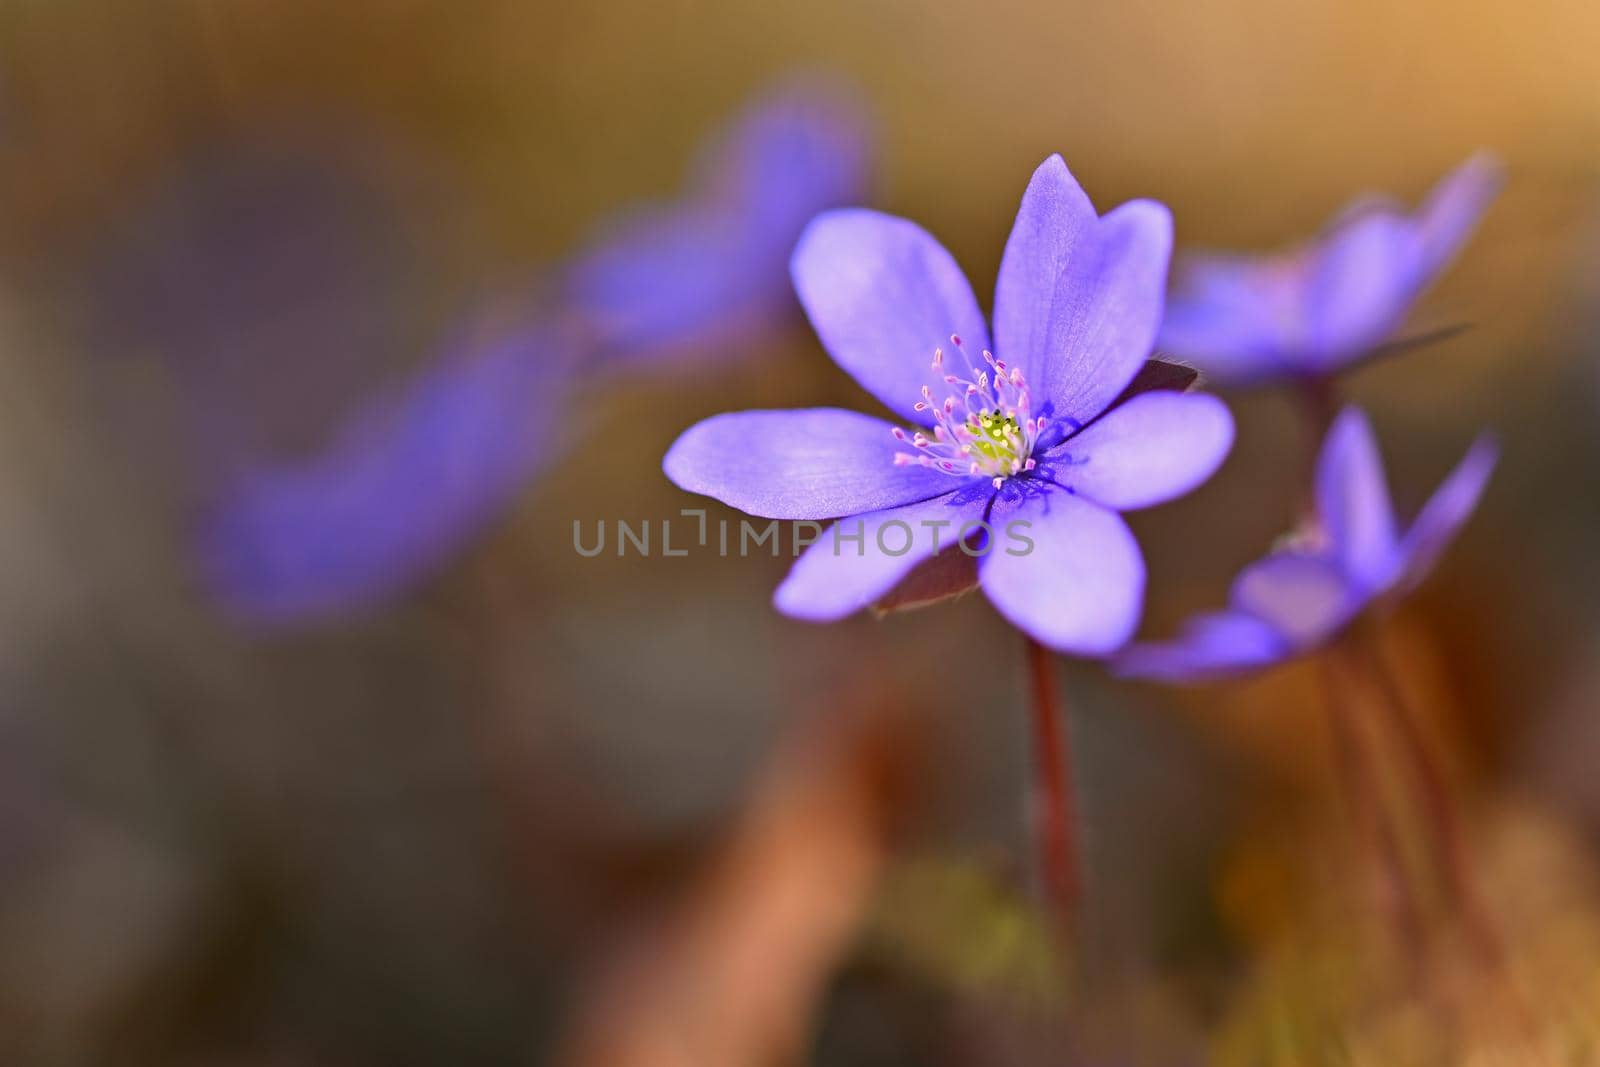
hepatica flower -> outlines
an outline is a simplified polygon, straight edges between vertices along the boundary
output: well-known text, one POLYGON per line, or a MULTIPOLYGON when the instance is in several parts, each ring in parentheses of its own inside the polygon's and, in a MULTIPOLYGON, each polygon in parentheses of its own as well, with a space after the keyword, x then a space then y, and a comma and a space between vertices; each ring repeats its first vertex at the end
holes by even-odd
POLYGON ((1316 473, 1316 519, 1294 544, 1246 567, 1234 581, 1228 609, 1193 618, 1174 642, 1131 645, 1115 661, 1123 675, 1181 682, 1235 675, 1277 664, 1318 648, 1339 634, 1357 615, 1376 602, 1406 593, 1424 579, 1474 510, 1498 457, 1491 439, 1482 436, 1431 497, 1408 530, 1399 533, 1375 438, 1365 414, 1352 406, 1338 415, 1323 444, 1316 473))
POLYGON ((898 416, 899 424, 839 409, 753 411, 715 416, 687 430, 670 448, 663 465, 673 482, 754 515, 779 519, 840 521, 806 550, 774 596, 779 611, 814 622, 839 619, 884 598, 924 562, 959 552, 976 558, 979 583, 1002 616, 1056 650, 1096 656, 1114 651, 1132 634, 1141 612, 1145 571, 1139 547, 1119 513, 1185 494, 1210 476, 1232 446, 1232 418, 1216 398, 1169 391, 1128 394, 1150 351, 1160 322, 1171 241, 1171 216, 1161 204, 1136 200, 1100 217, 1059 157, 1051 157, 1033 174, 1005 250, 994 300, 994 342, 967 281, 946 249, 910 221, 863 209, 828 212, 809 224, 790 262, 795 291, 833 360, 898 416))
POLYGON ((1500 167, 1480 153, 1440 181, 1413 214, 1391 201, 1369 198, 1351 205, 1314 241, 1283 252, 1265 255, 1203 254, 1179 257, 1158 344, 1162 351, 1192 363, 1218 384, 1245 385, 1284 379, 1326 377, 1383 349, 1402 325, 1415 301, 1455 258, 1500 185, 1500 167))
POLYGON ((867 147, 862 122, 839 92, 807 82, 757 102, 702 155, 693 192, 682 201, 632 214, 596 244, 553 272, 563 303, 560 313, 542 312, 492 339, 451 343, 435 366, 360 405, 315 456, 258 460, 226 486, 202 527, 198 554, 209 589, 236 614, 262 623, 291 624, 335 616, 392 598, 436 572, 507 511, 528 482, 585 438, 580 396, 616 377, 672 367, 736 336, 748 341, 796 316, 786 277, 787 256, 806 221, 824 208, 860 200, 865 180, 867 147))

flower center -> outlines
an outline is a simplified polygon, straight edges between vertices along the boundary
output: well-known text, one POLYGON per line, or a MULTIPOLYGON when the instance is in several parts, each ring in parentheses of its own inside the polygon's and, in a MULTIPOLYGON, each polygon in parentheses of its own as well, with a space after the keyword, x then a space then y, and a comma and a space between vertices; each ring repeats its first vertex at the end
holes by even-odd
POLYGON ((950 340, 971 378, 946 373, 944 348, 936 349, 931 363, 935 371, 941 372, 949 393, 940 401, 935 400, 933 390, 925 386, 915 411, 931 412, 934 423, 931 434, 893 428, 895 439, 911 445, 914 451, 895 454, 895 465, 917 464, 959 477, 984 476, 998 489, 1007 477, 1035 469, 1032 450, 1045 423, 1044 417, 1030 414, 1030 391, 1022 373, 984 349, 980 366, 971 359, 957 335, 950 340))
POLYGON ((1325 526, 1315 515, 1307 515, 1301 519, 1295 528, 1275 539, 1271 546, 1271 551, 1278 552, 1287 551, 1311 555, 1321 555, 1330 548, 1330 538, 1325 526))

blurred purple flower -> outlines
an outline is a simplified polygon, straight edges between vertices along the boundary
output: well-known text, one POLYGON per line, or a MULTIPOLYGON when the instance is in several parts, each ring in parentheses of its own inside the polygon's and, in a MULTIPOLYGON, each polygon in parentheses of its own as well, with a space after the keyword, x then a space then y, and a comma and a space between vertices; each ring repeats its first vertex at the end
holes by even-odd
POLYGON ((1351 406, 1339 415, 1324 442, 1316 474, 1316 525, 1294 546, 1274 553, 1246 567, 1234 582, 1228 609, 1191 618, 1180 637, 1170 642, 1132 645, 1115 659, 1119 674, 1185 683, 1238 674, 1280 663, 1323 645, 1370 605, 1392 595, 1403 595, 1423 580, 1474 510, 1497 460, 1497 448, 1487 435, 1481 437, 1428 501, 1409 530, 1399 535, 1376 441, 1365 413, 1351 406))
POLYGON ((988 329, 967 281, 949 253, 925 231, 906 220, 862 209, 832 211, 811 222, 794 253, 791 270, 800 300, 833 360, 916 429, 910 433, 871 416, 835 409, 752 411, 714 416, 687 430, 668 451, 663 467, 674 483, 756 515, 782 519, 843 518, 834 533, 859 523, 858 552, 827 534, 807 549, 774 595, 779 611, 814 622, 840 619, 884 597, 943 546, 947 555, 966 550, 963 532, 979 539, 978 581, 1003 616, 1047 646, 1091 656, 1115 651, 1134 632, 1141 611, 1145 573, 1139 546, 1118 511, 1152 505, 1188 492, 1210 476, 1230 449, 1234 429, 1226 408, 1213 397, 1153 391, 1116 403, 1144 366, 1158 328, 1171 243, 1171 218, 1165 207, 1149 201, 1129 202, 1101 218, 1058 155, 1039 166, 1026 191, 1001 264, 995 300, 996 357, 989 350, 988 329), (997 528, 1024 521, 1031 552, 980 532, 979 521, 997 528), (881 536, 894 523, 914 534, 894 533, 881 536))
POLYGON ((822 208, 857 200, 864 190, 866 143, 861 124, 837 94, 794 86, 756 105, 702 158, 696 190, 686 202, 644 212, 557 275, 566 303, 559 328, 553 315, 486 344, 466 344, 415 380, 360 407, 321 454, 309 460, 257 463, 227 486, 202 529, 200 552, 207 585, 235 613, 259 622, 294 623, 341 614, 391 598, 435 571, 506 511, 521 489, 581 436, 567 423, 553 431, 546 420, 576 389, 602 386, 607 373, 637 373, 649 363, 666 366, 733 338, 772 328, 792 304, 785 273, 786 259, 805 221, 822 208))
POLYGON ((1158 343, 1159 350, 1195 365, 1218 384, 1247 385, 1285 379, 1327 377, 1372 354, 1391 341, 1417 298, 1453 260, 1501 184, 1501 167, 1487 155, 1477 154, 1440 181, 1414 215, 1392 201, 1370 197, 1349 206, 1317 240, 1287 251, 1268 255, 1197 254, 1179 257, 1158 343))
POLYGON ((668 355, 703 355, 729 346, 797 311, 787 277, 787 261, 805 224, 823 210, 860 203, 866 196, 870 144, 861 110, 849 96, 833 84, 803 80, 752 104, 724 135, 703 150, 693 168, 690 192, 679 202, 639 209, 602 228, 590 251, 576 259, 566 279, 566 300, 591 332, 597 358, 612 363, 635 363, 668 355))
POLYGON ((555 400, 550 385, 562 381, 576 351, 569 339, 545 327, 483 345, 472 345, 398 389, 368 402, 320 454, 306 462, 266 465, 239 478, 203 530, 199 552, 207 584, 229 609, 262 622, 292 622, 340 613, 390 597, 441 566, 508 509, 515 496, 558 455, 570 426, 553 431, 540 412, 555 400))

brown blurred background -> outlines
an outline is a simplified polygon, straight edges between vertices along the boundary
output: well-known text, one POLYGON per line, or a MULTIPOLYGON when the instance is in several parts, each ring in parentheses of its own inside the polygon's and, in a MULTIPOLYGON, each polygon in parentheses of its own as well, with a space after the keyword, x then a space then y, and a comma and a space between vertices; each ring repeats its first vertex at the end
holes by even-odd
MULTIPOLYGON (((877 123, 875 205, 920 220, 956 253, 984 301, 1027 173, 1059 150, 1100 207, 1147 195, 1172 205, 1180 244, 1268 248, 1311 233, 1348 197, 1377 188, 1410 199, 1479 146, 1508 162, 1508 188, 1419 318, 1473 325, 1460 338, 1357 373, 1349 393, 1371 407, 1403 508, 1414 509, 1485 424, 1500 431, 1506 458, 1463 541, 1389 634, 1477 795, 1518 796, 1592 845, 1600 838, 1600 660, 1600 360, 1600 10, 1590 3, 941 3, 765 3, 89 3, 12 0, 0 14, 0 1055, 5 1064, 501 1064, 550 1060, 634 932, 694 896, 788 738, 847 709, 893 708, 900 733, 889 850, 859 891, 894 914, 972 875, 1001 888, 904 937, 877 919, 831 927, 798 1057, 827 1064, 1009 1063, 986 1042, 962 955, 1026 887, 1024 708, 1018 643, 979 598, 928 612, 813 629, 769 609, 784 560, 574 558, 573 519, 670 517, 692 503, 659 473, 673 436, 702 415, 751 406, 868 405, 800 323, 718 376, 681 373, 589 398, 595 429, 444 573, 389 607, 315 629, 264 631, 232 623, 197 586, 185 533, 228 456, 193 446, 192 420, 229 429, 239 448, 312 452, 364 395, 430 361, 441 335, 477 300, 574 251, 603 215, 678 191, 693 147, 756 93, 795 70, 829 70, 854 81, 877 123), (235 277, 212 273, 190 209, 220 182, 297 240, 235 277)), ((1119 684, 1077 663, 1065 671, 1083 788, 1098 966, 1156 980, 1178 1041, 1207 1029, 1244 942, 1223 875, 1254 834, 1325 792, 1314 669, 1192 692, 1119 684)), ((1220 477, 1195 496, 1134 519, 1151 565, 1150 634, 1222 599, 1229 577, 1285 527, 1301 466, 1294 407, 1280 396, 1233 396, 1241 442, 1220 477)))

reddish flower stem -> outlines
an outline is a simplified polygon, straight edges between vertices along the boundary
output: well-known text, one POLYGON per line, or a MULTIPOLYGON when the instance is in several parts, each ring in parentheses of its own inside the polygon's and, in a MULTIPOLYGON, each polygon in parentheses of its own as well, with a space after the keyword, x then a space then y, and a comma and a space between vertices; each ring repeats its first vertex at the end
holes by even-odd
POLYGON ((1335 771, 1348 813, 1364 848, 1376 855, 1383 878, 1383 906, 1414 979, 1420 972, 1426 947, 1420 909, 1412 883, 1407 873, 1394 816, 1383 800, 1383 784, 1378 758, 1358 716, 1358 695, 1352 691, 1349 676, 1333 656, 1323 659, 1327 687, 1325 704, 1333 742, 1335 771))
POLYGON ((1315 480, 1315 471, 1323 441, 1340 411, 1340 399, 1334 382, 1327 378, 1318 376, 1305 378, 1300 382, 1299 395, 1304 413, 1313 484, 1315 480))
MULTIPOLYGON (((1403 693, 1383 656, 1375 627, 1369 622, 1347 641, 1354 667, 1363 668, 1377 684, 1388 722, 1398 740, 1423 812, 1436 864, 1478 950, 1492 966, 1503 966, 1504 954, 1473 877, 1463 826, 1444 776, 1430 754, 1403 693)), ((1313 511, 1320 444, 1339 412, 1339 397, 1332 379, 1318 376, 1304 379, 1299 390, 1311 442, 1311 490, 1313 511)))
POLYGON ((1504 959, 1500 941, 1484 905, 1474 874, 1461 815, 1446 779, 1421 732, 1409 702, 1387 662, 1374 627, 1367 626, 1357 635, 1354 643, 1378 687, 1391 729, 1397 738, 1430 829, 1430 842, 1447 890, 1476 947, 1488 963, 1498 967, 1504 959))
POLYGON ((1063 930, 1071 930, 1077 913, 1081 889, 1076 836, 1076 814, 1070 762, 1070 747, 1065 713, 1051 653, 1032 638, 1024 636, 1032 691, 1031 710, 1034 768, 1032 815, 1037 837, 1038 863, 1042 889, 1063 930))

